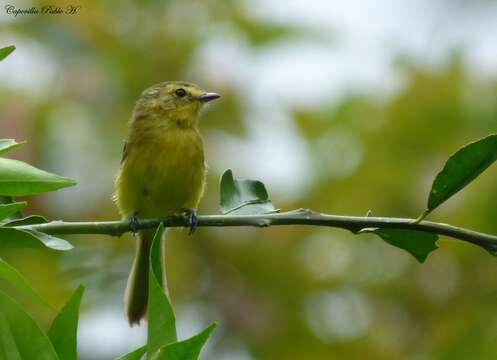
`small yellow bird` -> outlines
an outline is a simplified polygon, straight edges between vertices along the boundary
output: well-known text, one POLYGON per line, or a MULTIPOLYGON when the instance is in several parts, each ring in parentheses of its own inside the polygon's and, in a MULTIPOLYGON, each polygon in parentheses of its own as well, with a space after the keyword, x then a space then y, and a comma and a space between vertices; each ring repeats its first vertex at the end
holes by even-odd
MULTIPOLYGON (((115 191, 114 198, 123 219, 127 219, 136 226, 139 218, 150 218, 182 213, 188 213, 189 223, 192 232, 196 224, 196 209, 204 190, 206 169, 204 160, 203 143, 198 127, 199 112, 207 102, 217 99, 220 95, 204 91, 194 84, 183 82, 163 82, 146 89, 141 95, 135 106, 122 155, 121 166, 115 181, 115 191)), ((154 230, 140 230, 138 234, 138 240, 134 262, 128 280, 125 298, 127 317, 130 325, 137 323, 146 315, 148 295, 148 279, 150 246, 154 235, 154 230)))

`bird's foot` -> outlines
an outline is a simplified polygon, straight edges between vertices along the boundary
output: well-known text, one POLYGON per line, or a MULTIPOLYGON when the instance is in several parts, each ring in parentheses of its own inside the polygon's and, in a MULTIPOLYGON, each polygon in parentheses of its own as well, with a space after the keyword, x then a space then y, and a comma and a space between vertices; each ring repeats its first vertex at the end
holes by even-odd
POLYGON ((185 208, 181 210, 180 214, 185 217, 187 221, 187 225, 189 228, 189 235, 192 235, 195 231, 197 227, 198 223, 198 219, 196 210, 192 208, 185 208))
POLYGON ((132 234, 134 235, 137 233, 140 223, 136 213, 135 213, 129 217, 129 223, 132 234))

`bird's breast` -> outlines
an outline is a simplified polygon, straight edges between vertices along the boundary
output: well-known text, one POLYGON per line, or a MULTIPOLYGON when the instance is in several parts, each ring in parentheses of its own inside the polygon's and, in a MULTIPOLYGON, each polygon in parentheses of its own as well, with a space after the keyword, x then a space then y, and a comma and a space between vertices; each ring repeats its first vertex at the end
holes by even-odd
POLYGON ((131 143, 128 157, 123 165, 123 178, 130 179, 124 187, 136 194, 133 198, 130 207, 135 208, 140 217, 157 216, 174 213, 185 207, 196 207, 202 193, 205 179, 205 169, 202 139, 196 129, 189 130, 179 129, 165 132, 153 138, 144 139, 131 143))

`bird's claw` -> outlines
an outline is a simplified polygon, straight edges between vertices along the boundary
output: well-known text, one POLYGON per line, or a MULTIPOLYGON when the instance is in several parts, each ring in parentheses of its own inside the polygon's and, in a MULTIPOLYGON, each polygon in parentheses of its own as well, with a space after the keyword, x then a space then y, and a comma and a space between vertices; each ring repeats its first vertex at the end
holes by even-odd
POLYGON ((197 227, 198 223, 198 219, 196 210, 194 209, 188 208, 186 209, 182 209, 182 215, 186 218, 187 222, 187 226, 189 227, 189 235, 192 235, 195 231, 197 227))
POLYGON ((129 217, 129 221, 130 229, 134 236, 137 233, 140 223, 138 218, 136 214, 134 214, 129 217))

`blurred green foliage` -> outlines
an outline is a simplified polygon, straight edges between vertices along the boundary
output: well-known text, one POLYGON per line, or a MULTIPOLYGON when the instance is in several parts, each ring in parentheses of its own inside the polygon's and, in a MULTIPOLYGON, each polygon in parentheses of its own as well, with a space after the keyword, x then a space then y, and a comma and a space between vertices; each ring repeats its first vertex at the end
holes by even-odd
MULTIPOLYGON (((205 353, 205 359, 363 359, 490 359, 495 358, 497 285, 497 261, 481 249, 441 238, 438 251, 421 264, 369 234, 356 237, 342 231, 295 227, 263 229, 199 229, 192 238, 180 231, 170 231, 167 252, 169 285, 174 306, 191 314, 177 320, 199 330, 214 319, 221 324, 205 353)), ((79 16, 61 17, 24 16, 0 22, 0 32, 17 45, 17 52, 36 59, 32 68, 15 69, 23 75, 20 87, 16 82, 0 83, 0 137, 30 140, 26 146, 12 151, 13 156, 47 170, 76 178, 79 186, 30 200, 24 214, 37 213, 50 218, 106 220, 118 218, 111 200, 113 174, 117 171, 126 124, 139 93, 149 85, 165 80, 186 79, 223 94, 223 101, 204 115, 201 126, 211 168, 201 214, 218 211, 217 164, 223 160, 244 177, 267 178, 242 169, 241 157, 251 136, 250 127, 276 123, 270 116, 253 123, 253 110, 260 116, 275 103, 272 94, 266 94, 256 110, 247 91, 248 81, 221 62, 207 61, 205 46, 212 37, 234 39, 246 48, 245 55, 261 54, 284 42, 307 34, 307 30, 253 20, 243 2, 210 0, 206 1, 105 1, 86 1, 79 16)), ((306 207, 325 212, 364 215, 369 209, 381 216, 416 216, 423 209, 433 176, 458 146, 496 131, 497 109, 497 79, 477 77, 466 65, 463 53, 447 54, 445 64, 431 68, 408 58, 398 62, 396 69, 404 84, 388 97, 379 99, 375 90, 345 94, 338 100, 327 104, 304 106, 285 103, 286 121, 277 123, 281 131, 294 127, 310 167, 291 182, 306 184, 290 195, 268 184, 274 203, 282 209, 306 207)), ((103 323, 92 329, 92 347, 81 341, 81 359, 109 358, 98 352, 105 344, 100 335, 109 325, 99 310, 112 306, 122 313, 122 295, 131 262, 132 237, 118 238, 80 236, 70 238, 76 249, 63 254, 41 250, 1 250, 1 256, 21 272, 49 303, 62 305, 78 282, 88 286, 80 321, 83 327, 91 314, 100 314, 103 323)), ((437 210, 432 219, 497 234, 497 172, 491 168, 465 191, 437 210)), ((54 315, 38 311, 40 321, 47 326, 54 315)), ((119 347, 133 341, 133 337, 120 337, 119 347)), ((115 333, 128 328, 123 316, 115 333)), ((125 352, 120 347, 108 351, 115 356, 125 352)), ((271 158, 258 158, 258 163, 271 162, 271 158)), ((288 163, 299 154, 289 153, 288 163)), ((12 63, 12 55, 1 64, 12 63)))

